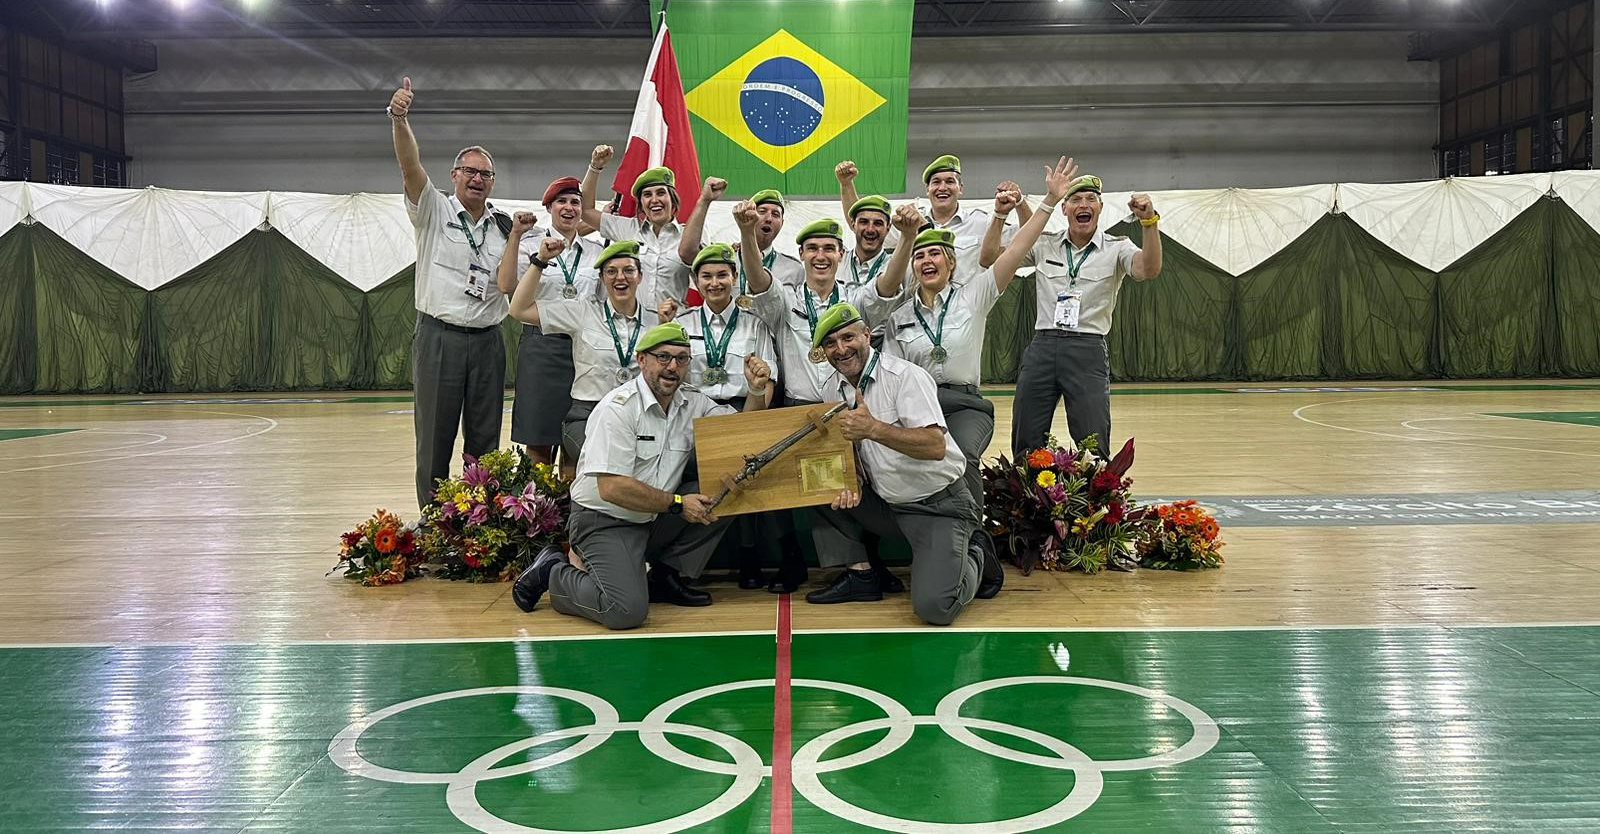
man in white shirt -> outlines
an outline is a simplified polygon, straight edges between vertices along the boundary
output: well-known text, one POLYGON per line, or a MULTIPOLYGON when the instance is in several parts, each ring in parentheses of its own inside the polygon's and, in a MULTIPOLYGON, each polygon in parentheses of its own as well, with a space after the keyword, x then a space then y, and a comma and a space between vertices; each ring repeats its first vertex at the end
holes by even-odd
MULTIPOLYGON (((573 552, 570 562, 557 548, 546 548, 513 584, 513 600, 523 611, 531 611, 547 589, 556 611, 593 620, 611 629, 635 628, 645 621, 651 600, 689 606, 711 605, 711 595, 685 585, 682 576, 698 577, 732 519, 719 519, 712 511, 712 498, 700 492, 698 482, 683 480, 693 449, 693 420, 735 411, 684 385, 690 364, 690 341, 682 326, 674 322, 655 326, 641 337, 637 347, 641 375, 608 392, 593 412, 572 488, 568 530, 573 552)), ((752 394, 746 401, 746 412, 765 408, 771 369, 759 358, 746 360, 744 373, 752 394)))
POLYGON ((828 507, 816 511, 812 538, 822 566, 845 566, 833 583, 806 596, 814 604, 881 600, 882 590, 868 560, 863 537, 866 532, 905 537, 912 548, 911 598, 914 612, 926 623, 950 625, 974 597, 985 574, 1000 574, 1000 564, 973 538, 980 525, 977 507, 964 482, 965 457, 947 430, 932 378, 923 368, 871 348, 869 329, 852 304, 838 304, 818 322, 816 344, 824 350, 833 372, 827 383, 851 408, 833 419, 834 428, 855 445, 863 488, 843 491, 828 507))
POLYGON ((493 160, 485 149, 474 145, 457 153, 450 175, 454 190, 448 197, 434 187, 420 159, 420 151, 407 117, 414 98, 409 77, 392 96, 387 111, 392 121, 394 150, 402 173, 407 212, 416 232, 415 303, 418 314, 411 355, 416 447, 416 491, 419 508, 430 505, 437 480, 448 476, 458 425, 462 429, 464 455, 478 457, 500 446, 507 356, 499 325, 509 310, 506 296, 497 284, 495 275, 513 220, 488 203, 495 175, 493 160))

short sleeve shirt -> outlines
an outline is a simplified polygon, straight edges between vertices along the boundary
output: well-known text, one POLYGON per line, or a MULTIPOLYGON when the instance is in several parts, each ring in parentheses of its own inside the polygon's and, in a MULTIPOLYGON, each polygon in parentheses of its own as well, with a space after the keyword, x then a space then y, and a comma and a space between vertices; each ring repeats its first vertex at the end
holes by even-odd
POLYGON ((637 298, 654 310, 662 300, 670 298, 681 303, 689 289, 689 267, 682 262, 678 249, 683 229, 677 222, 670 222, 658 232, 654 231, 649 222, 641 218, 626 218, 603 213, 598 231, 600 235, 611 241, 636 241, 641 244, 640 261, 643 275, 637 298))
POLYGON ((1056 330, 1055 314, 1057 303, 1075 293, 1080 297, 1078 326, 1071 332, 1105 335, 1109 333, 1122 279, 1131 276, 1133 257, 1141 250, 1131 240, 1097 230, 1089 244, 1081 250, 1072 249, 1066 230, 1043 235, 1026 256, 1020 266, 1035 266, 1036 330, 1056 330), (1072 265, 1077 265, 1076 277, 1072 273, 1072 265))
MULTIPOLYGON (((865 470, 869 487, 889 504, 907 504, 923 500, 942 490, 963 475, 966 463, 965 457, 946 428, 946 421, 938 402, 936 387, 932 378, 924 369, 896 357, 877 351, 879 358, 866 391, 867 405, 874 418, 901 428, 922 428, 937 425, 944 434, 945 452, 941 460, 931 461, 912 458, 876 441, 864 440, 856 444, 859 461, 865 470)), ((825 384, 836 393, 833 398, 854 404, 859 393, 842 374, 834 372, 825 384)))
POLYGON ((915 294, 889 316, 883 350, 886 354, 906 360, 928 371, 938 384, 980 385, 982 356, 988 314, 998 300, 999 294, 992 269, 986 269, 964 283, 948 285, 936 298, 931 308, 922 304, 919 294, 915 294), (935 334, 945 354, 944 361, 933 361, 935 334))
POLYGON ((679 487, 693 450, 693 422, 697 417, 733 414, 734 410, 715 402, 705 394, 682 387, 675 393, 668 409, 665 413, 641 376, 606 392, 588 419, 585 439, 577 464, 577 475, 571 489, 572 500, 581 506, 607 514, 624 521, 649 524, 658 514, 628 509, 601 499, 598 488, 599 475, 628 476, 658 490, 674 491, 679 487))
POLYGON ((691 342, 691 358, 690 383, 716 401, 725 402, 733 398, 749 396, 748 385, 744 375, 744 361, 752 356, 764 359, 773 370, 773 383, 778 384, 778 363, 771 331, 753 310, 742 310, 731 303, 719 314, 704 306, 694 308, 678 316, 677 320, 688 334, 691 342), (707 383, 705 378, 710 356, 707 342, 722 346, 726 345, 722 358, 722 368, 727 374, 726 380, 714 385, 707 383), (731 336, 727 331, 731 321, 733 328, 731 336))
POLYGON ((876 295, 875 289, 857 290, 853 295, 837 282, 829 298, 818 297, 806 283, 793 288, 774 279, 765 292, 752 295, 753 309, 773 334, 782 371, 784 390, 788 399, 806 402, 825 402, 838 400, 837 389, 827 389, 822 383, 834 372, 826 361, 815 363, 810 360, 814 323, 834 303, 848 301, 859 308, 869 327, 880 320, 863 306, 862 298, 867 294, 876 295))
MULTIPOLYGON (((604 247, 597 241, 579 236, 554 260, 542 271, 536 301, 540 303, 565 299, 564 288, 570 284, 574 287, 574 299, 601 299, 597 272, 594 264, 595 258, 604 247)), ((542 239, 558 235, 555 231, 534 228, 523 236, 518 245, 518 278, 539 252, 542 239)))
POLYGON ((589 298, 538 303, 542 332, 566 334, 572 337, 574 373, 571 396, 576 401, 595 402, 620 383, 620 372, 625 369, 634 377, 639 371, 634 349, 638 335, 659 323, 657 313, 639 301, 634 315, 626 316, 612 309, 608 301, 589 298))
POLYGON ((418 311, 458 326, 479 328, 497 326, 509 312, 509 300, 498 288, 495 277, 507 239, 494 220, 491 205, 474 224, 455 195, 445 195, 436 189, 430 178, 415 204, 406 199, 407 214, 415 229, 417 256, 415 271, 414 303, 418 311), (468 293, 470 277, 476 277, 484 288, 482 299, 468 293))

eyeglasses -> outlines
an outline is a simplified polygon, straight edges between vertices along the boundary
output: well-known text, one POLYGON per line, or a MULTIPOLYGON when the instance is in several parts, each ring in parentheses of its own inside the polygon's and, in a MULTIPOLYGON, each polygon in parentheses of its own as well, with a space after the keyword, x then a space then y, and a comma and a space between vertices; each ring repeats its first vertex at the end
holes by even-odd
POLYGON ((486 181, 493 180, 496 175, 494 171, 490 170, 482 170, 470 167, 463 166, 459 166, 452 170, 461 172, 466 178, 470 180, 476 177, 481 177, 486 181))
POLYGON ((660 352, 649 352, 648 355, 665 366, 677 366, 686 367, 690 364, 691 356, 687 354, 681 355, 668 354, 660 352))

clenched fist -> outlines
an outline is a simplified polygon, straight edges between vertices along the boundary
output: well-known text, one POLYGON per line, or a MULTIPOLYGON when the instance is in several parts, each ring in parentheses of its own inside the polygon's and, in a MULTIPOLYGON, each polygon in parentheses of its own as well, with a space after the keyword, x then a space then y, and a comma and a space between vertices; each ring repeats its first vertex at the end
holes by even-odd
POLYGON ((1141 220, 1148 219, 1155 216, 1155 210, 1150 195, 1143 193, 1138 193, 1131 196, 1128 206, 1133 214, 1141 220))
POLYGON ((838 181, 841 185, 848 185, 854 181, 858 174, 858 169, 855 163, 849 160, 845 160, 836 165, 835 174, 838 181))

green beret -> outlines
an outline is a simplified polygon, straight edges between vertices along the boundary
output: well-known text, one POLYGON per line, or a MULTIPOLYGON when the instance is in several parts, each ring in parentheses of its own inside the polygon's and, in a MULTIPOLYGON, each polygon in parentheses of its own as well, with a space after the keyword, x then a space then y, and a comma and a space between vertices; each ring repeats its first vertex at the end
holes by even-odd
POLYGON ((920 232, 915 238, 912 245, 912 252, 928 246, 941 246, 953 249, 955 245, 955 233, 947 229, 929 228, 920 232))
POLYGON ((892 217, 891 207, 889 201, 880 195, 870 195, 859 199, 849 208, 848 215, 849 219, 853 221, 860 212, 867 211, 877 211, 892 217))
POLYGON ((664 167, 654 167, 641 173, 632 186, 631 193, 636 199, 645 188, 655 185, 664 185, 675 190, 674 174, 671 169, 664 167))
POLYGON ((782 194, 778 191, 774 189, 766 189, 755 193, 751 197, 751 202, 756 205, 769 204, 778 205, 781 209, 784 204, 784 199, 782 194))
POLYGON ((923 180, 926 185, 935 173, 950 171, 959 175, 961 171, 961 163, 958 157, 951 155, 944 155, 935 159, 923 172, 923 180))
POLYGON ((803 245, 806 240, 811 238, 824 237, 836 239, 842 243, 844 239, 842 226, 837 220, 830 218, 824 218, 813 222, 802 228, 796 239, 796 244, 803 245))
POLYGON ((620 257, 627 257, 639 262, 640 244, 636 241, 627 240, 615 242, 601 251, 597 257, 595 263, 596 270, 602 270, 608 261, 620 257))
POLYGON ((813 347, 820 347, 826 337, 836 331, 862 319, 859 311, 852 305, 848 303, 838 303, 827 309, 819 319, 813 335, 813 347))
POLYGON ((704 247, 695 257, 691 266, 692 273, 698 274, 699 267, 708 263, 721 263, 736 267, 738 263, 735 252, 730 245, 722 243, 714 243, 704 247))
POLYGON ((1091 175, 1083 175, 1074 180, 1071 184, 1063 199, 1069 198, 1074 194, 1081 191, 1092 191, 1098 194, 1102 192, 1102 182, 1099 177, 1091 175))
POLYGON ((670 345, 686 347, 690 346, 689 336, 683 326, 675 322, 669 322, 653 327, 642 334, 636 347, 637 353, 643 353, 653 348, 663 345, 670 345))

